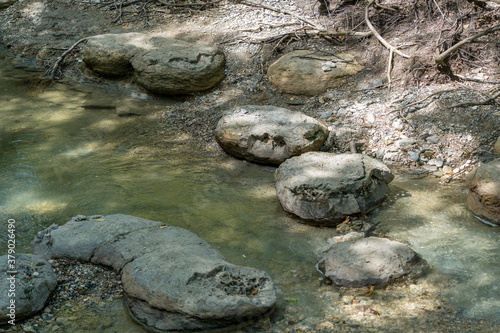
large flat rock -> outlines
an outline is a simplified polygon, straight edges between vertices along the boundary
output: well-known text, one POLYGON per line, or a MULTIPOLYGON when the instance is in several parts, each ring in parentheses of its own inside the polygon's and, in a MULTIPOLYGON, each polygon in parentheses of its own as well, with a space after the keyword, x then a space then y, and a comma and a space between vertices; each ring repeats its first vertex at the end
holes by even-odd
POLYGON ((394 177, 389 168, 381 162, 367 156, 359 154, 334 154, 319 152, 309 152, 299 156, 290 158, 279 166, 275 173, 276 189, 279 200, 284 209, 305 221, 313 224, 334 226, 344 220, 347 216, 366 213, 377 207, 384 199, 388 185, 394 177))
POLYGON ((325 124, 300 112, 296 112, 283 108, 267 105, 260 106, 254 105, 239 106, 228 113, 219 121, 215 131, 215 137, 220 146, 231 155, 254 162, 278 165, 290 157, 299 155, 305 152, 319 150, 328 136, 328 129, 325 124))
POLYGON ((125 215, 117 214, 108 216, 78 217, 59 227, 52 226, 39 234, 33 243, 33 253, 42 253, 49 258, 62 258, 75 259, 113 267, 116 271, 121 272, 122 282, 131 314, 137 321, 151 329, 163 331, 216 329, 241 323, 268 315, 275 305, 276 297, 272 280, 266 273, 255 268, 241 267, 228 263, 221 254, 196 235, 185 229, 167 226, 162 223, 125 215))

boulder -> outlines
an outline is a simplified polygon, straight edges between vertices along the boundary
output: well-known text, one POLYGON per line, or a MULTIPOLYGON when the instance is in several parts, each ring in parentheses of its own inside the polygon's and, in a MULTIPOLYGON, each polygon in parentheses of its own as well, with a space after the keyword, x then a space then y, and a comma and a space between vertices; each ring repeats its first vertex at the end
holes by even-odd
POLYGON ((340 242, 336 243, 325 253, 318 266, 320 271, 337 286, 354 287, 360 287, 372 285, 385 285, 393 280, 410 273, 414 264, 419 258, 417 254, 407 246, 401 243, 382 238, 374 237, 369 237, 354 241, 340 242))
POLYGON ((31 316, 42 309, 57 286, 57 278, 50 263, 41 256, 26 254, 15 254, 15 262, 7 261, 13 257, 5 255, 0 258, 0 290, 2 290, 2 297, 0 297, 0 325, 7 324, 10 320, 15 319, 14 324, 20 319, 31 316), (12 305, 16 308, 13 309, 14 317, 10 317, 12 305), (17 274, 9 273, 12 271, 17 271, 17 274), (11 263, 15 267, 10 267, 11 263), (10 302, 14 299, 14 303, 10 302))
POLYGON ((318 225, 335 226, 344 220, 347 216, 366 213, 377 207, 384 199, 388 185, 394 177, 389 168, 381 162, 367 156, 359 154, 333 154, 321 152, 309 152, 299 156, 291 158, 281 164, 275 172, 276 188, 278 198, 283 208, 306 222, 318 225))
POLYGON ((273 106, 264 106, 249 105, 239 107, 227 114, 218 122, 215 132, 215 138, 219 144, 228 154, 254 162, 277 165, 289 158, 306 152, 319 150, 328 136, 328 128, 324 123, 298 112, 294 112, 287 109, 273 106))
POLYGON ((469 189, 467 203, 470 210, 478 217, 488 222, 496 225, 500 225, 500 158, 498 158, 477 168, 468 175, 466 182, 469 189))
POLYGON ((329 89, 337 87, 345 83, 348 77, 357 73, 363 68, 354 59, 354 57, 348 54, 341 54, 335 55, 317 51, 302 50, 298 50, 289 53, 281 57, 269 67, 268 72, 269 80, 283 91, 287 93, 302 95, 315 95, 323 93, 329 89))
POLYGON ((81 54, 84 63, 91 69, 102 76, 111 77, 119 77, 133 74, 137 82, 151 92, 168 95, 187 94, 201 91, 211 88, 224 78, 225 57, 221 50, 217 47, 198 45, 179 40, 139 33, 124 33, 120 34, 107 34, 90 37, 82 47, 81 54))
POLYGON ((272 280, 265 272, 252 268, 235 266, 225 261, 223 256, 194 234, 185 229, 167 226, 162 223, 125 215, 118 214, 108 216, 78 217, 58 228, 52 227, 39 234, 34 242, 33 251, 42 253, 52 258, 70 258, 113 267, 115 271, 120 272, 128 307, 133 318, 150 329, 158 331, 218 329, 241 323, 270 314, 276 302, 276 296, 272 280))

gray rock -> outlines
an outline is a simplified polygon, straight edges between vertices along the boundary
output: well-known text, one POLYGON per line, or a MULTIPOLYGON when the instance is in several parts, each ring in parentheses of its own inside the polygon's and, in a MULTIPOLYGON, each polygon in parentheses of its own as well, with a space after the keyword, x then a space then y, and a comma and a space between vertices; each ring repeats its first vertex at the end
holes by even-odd
POLYGON ((417 162, 419 159, 419 153, 414 151, 409 151, 408 154, 410 156, 411 160, 417 162))
POLYGON ((439 138, 434 136, 430 136, 426 138, 426 140, 428 143, 435 144, 439 143, 439 138))
POLYGON ((416 140, 412 138, 403 138, 397 142, 397 145, 402 149, 407 149, 409 148, 416 143, 416 140))
POLYGON ((117 77, 135 74, 136 81, 148 90, 155 93, 171 95, 192 93, 202 91, 212 87, 224 78, 225 59, 221 50, 215 47, 199 45, 178 40, 138 33, 125 33, 121 34, 107 34, 90 37, 82 47, 81 54, 84 63, 95 72, 106 77, 117 77))
POLYGON ((116 239, 134 231, 147 228, 161 226, 163 223, 120 214, 105 216, 98 215, 89 217, 81 216, 77 216, 62 226, 53 225, 38 234, 32 243, 33 254, 42 254, 45 258, 51 259, 64 258, 89 262, 98 246, 116 239))
POLYGON ((57 278, 49 262, 40 256, 27 254, 15 254, 15 270, 17 274, 7 273, 14 270, 9 264, 8 260, 13 258, 6 255, 0 257, 0 290, 2 290, 2 297, 0 297, 0 325, 7 323, 14 318, 17 324, 19 319, 31 316, 42 309, 49 298, 56 288, 57 284, 57 278), (10 316, 11 309, 14 305, 15 317, 10 316), (10 297, 11 289, 16 297, 10 297), (15 301, 12 306, 11 300, 15 301))
POLYGON ((371 285, 383 285, 388 283, 395 279, 410 273, 413 265, 418 259, 417 255, 414 251, 404 244, 383 238, 374 237, 370 237, 350 242, 340 242, 336 243, 325 253, 318 266, 325 276, 329 279, 336 285, 350 287, 359 287, 371 285))
POLYGON ((218 122, 215 132, 215 137, 220 146, 231 155, 255 162, 278 165, 289 158, 310 151, 316 151, 320 149, 328 136, 328 127, 322 122, 298 112, 294 112, 280 107, 247 105, 239 107, 226 115, 218 122))
POLYGON ((500 155, 500 136, 499 136, 496 141, 494 147, 494 152, 498 155, 500 155))
POLYGON ((194 234, 184 229, 167 226, 160 222, 151 221, 131 216, 117 214, 104 217, 100 216, 88 217, 80 216, 59 227, 52 227, 39 234, 33 243, 34 252, 42 252, 49 257, 75 259, 110 266, 121 274, 122 282, 131 314, 137 321, 153 330, 171 331, 176 330, 200 330, 222 328, 267 315, 272 311, 276 301, 276 296, 272 280, 265 272, 252 268, 235 266, 225 261, 222 255, 194 234))
POLYGON ((286 54, 271 65, 268 70, 268 76, 271 82, 285 92, 294 94, 313 95, 324 93, 328 89, 338 87, 346 82, 346 78, 359 72, 362 68, 354 59, 351 55, 345 54, 339 54, 338 57, 334 56, 307 50, 298 50, 286 54), (328 65, 332 63, 335 67, 328 65), (344 59, 342 62, 339 58, 344 59))
POLYGON ((337 155, 318 152, 310 152, 289 159, 280 165, 275 174, 276 188, 279 201, 285 210, 312 224, 327 225, 334 226, 344 220, 347 216, 366 213, 377 207, 384 199, 387 189, 387 185, 393 180, 394 176, 386 165, 370 157, 359 154, 341 154, 337 155))
POLYGON ((500 158, 498 158, 473 170, 466 178, 466 183, 469 189, 467 203, 470 210, 479 217, 487 221, 496 225, 500 225, 500 158))

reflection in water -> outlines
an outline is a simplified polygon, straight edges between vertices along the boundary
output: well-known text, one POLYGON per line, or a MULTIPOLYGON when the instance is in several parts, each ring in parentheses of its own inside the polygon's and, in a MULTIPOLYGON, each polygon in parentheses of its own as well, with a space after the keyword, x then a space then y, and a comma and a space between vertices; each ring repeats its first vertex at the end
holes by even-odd
MULTIPOLYGON (((280 207, 275 194, 273 179, 274 168, 258 166, 235 160, 215 161, 211 156, 190 146, 187 141, 171 135, 165 136, 161 154, 144 154, 147 118, 119 118, 112 108, 88 108, 94 95, 105 96, 109 103, 122 97, 116 93, 82 86, 78 90, 58 83, 31 97, 26 89, 15 84, 27 74, 8 70, 6 64, 1 71, 0 93, 4 102, 0 107, 0 219, 15 218, 17 223, 18 252, 30 252, 30 243, 37 232, 53 223, 61 224, 78 214, 86 215, 123 213, 160 221, 191 230, 224 254, 227 260, 236 264, 255 267, 267 271, 276 283, 280 305, 285 298, 299 301, 305 317, 321 317, 326 310, 336 306, 327 298, 317 297, 319 274, 314 268, 335 230, 304 225, 290 218, 280 207)), ((380 231, 392 238, 409 244, 440 271, 453 279, 452 289, 443 291, 464 309, 464 315, 498 320, 500 267, 499 231, 477 221, 465 208, 465 190, 455 185, 443 186, 434 181, 399 179, 391 184, 390 200, 374 214, 373 220, 380 221, 380 231)), ((105 310, 106 314, 116 319, 105 331, 140 332, 141 328, 120 329, 119 322, 126 322, 124 310, 115 304, 105 310)), ((6 253, 5 233, 0 233, 2 244, 1 253, 6 253)), ((81 313, 81 318, 93 316, 81 313)))

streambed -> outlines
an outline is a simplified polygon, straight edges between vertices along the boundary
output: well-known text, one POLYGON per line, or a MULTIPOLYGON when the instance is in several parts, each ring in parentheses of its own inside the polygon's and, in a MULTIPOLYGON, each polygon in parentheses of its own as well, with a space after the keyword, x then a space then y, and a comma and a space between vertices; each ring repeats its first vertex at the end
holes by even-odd
MULTIPOLYGON (((334 229, 318 228, 298 223, 282 210, 275 194, 273 178, 274 169, 228 158, 218 158, 209 152, 201 151, 188 136, 179 136, 173 129, 165 131, 160 139, 152 136, 146 127, 156 121, 152 115, 119 118, 109 105, 95 108, 103 99, 111 101, 123 98, 120 92, 90 86, 57 84, 38 91, 23 82, 37 74, 13 68, 12 59, 6 58, 0 62, 0 93, 3 102, 0 107, 0 218, 6 231, 7 219, 17 220, 17 252, 30 252, 30 243, 37 232, 54 223, 63 224, 73 216, 122 213, 160 221, 192 231, 223 253, 229 262, 265 270, 274 280, 278 294, 278 308, 269 331, 282 332, 286 329, 315 328, 315 323, 351 314, 349 325, 358 321, 361 326, 390 316, 400 305, 391 298, 404 291, 389 288, 374 292, 371 301, 354 299, 351 292, 321 285, 321 277, 315 267, 323 251, 328 248, 328 239, 338 233, 334 229), (354 314, 355 306, 364 302, 377 309, 378 315, 371 313, 354 314), (394 306, 386 304, 388 299, 394 302, 394 306), (149 140, 155 149, 148 147, 149 140)), ((371 222, 380 222, 378 232, 391 238, 408 244, 435 268, 433 279, 416 285, 417 290, 429 288, 426 298, 445 296, 452 306, 459 308, 458 316, 495 321, 500 319, 500 229, 488 226, 475 219, 465 207, 466 189, 458 184, 441 185, 434 179, 416 179, 400 176, 391 183, 388 200, 370 216, 371 222), (433 283, 439 290, 430 288, 433 283)), ((75 320, 75 311, 61 312, 59 316, 69 316, 62 329, 71 332, 83 330, 109 332, 142 332, 143 328, 132 323, 118 300, 101 307, 80 309, 75 320), (106 323, 96 326, 96 318, 100 321, 106 323)), ((145 106, 157 110, 174 101, 147 100, 145 106)), ((2 254, 6 253, 6 232, 0 232, 2 254)))

